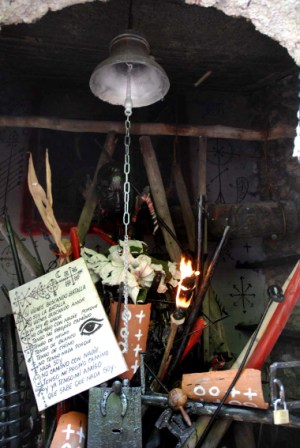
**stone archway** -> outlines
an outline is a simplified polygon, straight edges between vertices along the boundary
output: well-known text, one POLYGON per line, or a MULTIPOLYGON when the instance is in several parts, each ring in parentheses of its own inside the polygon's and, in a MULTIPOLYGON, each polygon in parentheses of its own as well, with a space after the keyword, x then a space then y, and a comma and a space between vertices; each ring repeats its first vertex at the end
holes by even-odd
MULTIPOLYGON (((251 21, 257 30, 262 33, 279 42, 282 46, 286 48, 290 55, 295 61, 297 65, 300 65, 300 35, 299 31, 300 15, 300 5, 299 0, 265 0, 184 0, 187 5, 196 5, 204 7, 214 7, 222 11, 229 16, 243 17, 251 21)), ((0 24, 5 25, 16 24, 24 22, 29 23, 36 21, 50 11, 56 11, 75 4, 86 3, 95 0, 44 0, 42 3, 35 0, 16 0, 13 2, 3 1, 0 7, 0 24)), ((99 0, 105 2, 109 0, 99 0)))

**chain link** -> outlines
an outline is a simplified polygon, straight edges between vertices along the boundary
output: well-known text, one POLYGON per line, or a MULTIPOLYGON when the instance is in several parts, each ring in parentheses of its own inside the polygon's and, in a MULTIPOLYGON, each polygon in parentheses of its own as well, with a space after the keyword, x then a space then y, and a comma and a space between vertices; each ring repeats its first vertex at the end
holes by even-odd
MULTIPOLYGON (((124 346, 123 353, 128 353, 128 338, 129 334, 128 325, 129 320, 128 299, 128 286, 129 280, 128 276, 129 272, 129 258, 128 227, 130 223, 130 213, 129 209, 130 201, 130 184, 129 180, 130 168, 130 146, 131 142, 130 131, 131 124, 130 119, 132 112, 131 106, 128 107, 128 98, 131 103, 130 94, 130 88, 128 88, 125 109, 126 120, 125 121, 125 131, 124 144, 125 148, 124 165, 124 176, 125 176, 123 189, 124 195, 124 210, 123 214, 124 236, 124 246, 123 250, 124 264, 124 311, 122 315, 122 319, 124 323, 123 340, 124 338, 123 348, 124 346)), ((133 66, 128 66, 128 76, 130 76, 130 72, 133 66)))

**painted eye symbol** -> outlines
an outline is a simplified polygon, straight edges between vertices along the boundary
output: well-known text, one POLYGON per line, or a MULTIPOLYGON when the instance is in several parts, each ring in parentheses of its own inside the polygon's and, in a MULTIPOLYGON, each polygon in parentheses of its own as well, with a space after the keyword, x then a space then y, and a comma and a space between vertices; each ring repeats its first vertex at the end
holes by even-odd
POLYGON ((82 335, 90 335, 94 333, 99 330, 102 326, 102 323, 100 323, 104 320, 102 319, 99 320, 94 318, 91 318, 82 323, 79 330, 82 335))

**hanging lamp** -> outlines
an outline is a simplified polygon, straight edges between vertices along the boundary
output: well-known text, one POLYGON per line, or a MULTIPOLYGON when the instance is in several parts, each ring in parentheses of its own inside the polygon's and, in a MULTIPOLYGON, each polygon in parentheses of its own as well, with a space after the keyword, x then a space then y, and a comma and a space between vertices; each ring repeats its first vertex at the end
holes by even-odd
POLYGON ((125 32, 115 37, 110 44, 110 56, 96 67, 90 79, 90 88, 94 95, 104 101, 114 105, 125 105, 128 92, 128 85, 130 82, 130 95, 133 108, 137 107, 148 106, 164 98, 170 86, 168 78, 164 70, 154 59, 150 54, 150 47, 146 39, 140 34, 130 29, 125 32))

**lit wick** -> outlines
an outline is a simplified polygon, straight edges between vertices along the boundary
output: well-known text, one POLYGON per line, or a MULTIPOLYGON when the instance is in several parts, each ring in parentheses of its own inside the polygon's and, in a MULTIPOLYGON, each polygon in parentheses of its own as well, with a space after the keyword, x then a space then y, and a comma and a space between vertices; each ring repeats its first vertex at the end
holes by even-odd
MULTIPOLYGON (((186 261, 182 256, 180 266, 180 279, 177 290, 176 299, 176 308, 170 319, 170 332, 162 361, 157 375, 160 381, 162 381, 171 360, 170 353, 172 349, 177 331, 179 326, 183 325, 186 317, 186 310, 190 305, 195 284, 195 277, 199 275, 199 272, 192 269, 191 260, 186 261), (193 287, 186 286, 186 283, 190 283, 192 280, 193 287)), ((157 391, 159 384, 154 380, 152 384, 152 391, 157 391)))

